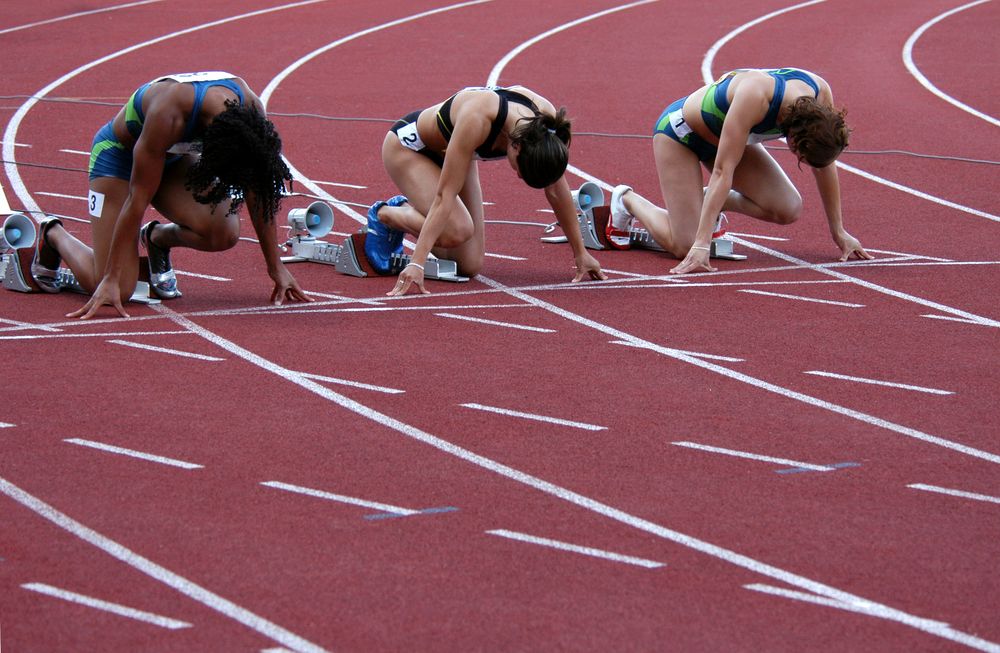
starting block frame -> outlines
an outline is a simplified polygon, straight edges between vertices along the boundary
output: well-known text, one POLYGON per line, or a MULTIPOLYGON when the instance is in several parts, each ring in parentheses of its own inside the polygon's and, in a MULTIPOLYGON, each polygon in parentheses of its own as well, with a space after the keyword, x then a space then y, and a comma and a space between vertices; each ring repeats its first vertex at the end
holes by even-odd
MULTIPOLYGON (((578 212, 578 219, 584 244, 587 249, 598 250, 614 249, 608 242, 606 234, 607 225, 610 219, 610 206, 598 205, 578 212)), ((746 260, 747 256, 735 253, 733 247, 733 241, 724 237, 712 239, 710 249, 710 258, 738 261, 746 260)), ((630 248, 666 251, 656 242, 648 231, 643 226, 633 226, 629 231, 630 248)), ((563 243, 568 241, 566 236, 541 237, 542 242, 553 243, 563 243)), ((639 224, 637 219, 633 224, 639 224)))
MULTIPOLYGON (((326 242, 310 236, 300 234, 293 235, 283 246, 291 249, 292 255, 280 258, 284 263, 311 262, 333 265, 337 271, 355 277, 398 275, 413 259, 408 255, 393 255, 389 272, 385 275, 379 274, 368 261, 364 253, 364 245, 367 232, 361 231, 350 236, 340 245, 326 242)), ((461 283, 469 281, 469 277, 459 275, 456 261, 429 257, 424 264, 424 279, 461 283)))
MULTIPOLYGON (((11 291, 26 293, 43 292, 30 276, 30 268, 33 250, 28 248, 24 248, 0 255, 0 285, 11 291)), ((90 294, 81 286, 70 268, 62 267, 58 269, 57 283, 61 291, 71 292, 86 295, 90 294)), ((147 280, 139 280, 129 301, 145 304, 159 304, 161 300, 153 296, 147 280)), ((144 259, 140 259, 140 270, 148 269, 144 259)))

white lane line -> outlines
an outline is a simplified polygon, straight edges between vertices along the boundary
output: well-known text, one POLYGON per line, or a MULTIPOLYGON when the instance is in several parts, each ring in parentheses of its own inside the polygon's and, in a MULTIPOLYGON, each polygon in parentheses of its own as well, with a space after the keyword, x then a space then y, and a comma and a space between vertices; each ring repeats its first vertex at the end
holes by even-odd
MULTIPOLYGON (((750 590, 823 606, 877 617, 881 616, 877 610, 878 604, 862 600, 856 600, 846 601, 828 598, 814 594, 785 589, 763 584, 748 584, 743 587, 750 590)), ((934 631, 950 629, 949 623, 907 615, 906 617, 898 620, 902 623, 927 631, 934 631)), ((997 649, 990 647, 982 647, 981 650, 993 651, 997 649)))
POLYGON ((406 392, 403 390, 342 379, 303 372, 296 372, 303 377, 318 381, 368 390, 390 394, 399 394, 406 392))
POLYGON ((261 482, 261 485, 290 492, 328 500, 358 506, 375 509, 384 512, 402 515, 412 515, 419 514, 420 510, 414 510, 337 494, 276 481, 261 482))
POLYGON ((556 333, 556 330, 552 329, 522 325, 467 316, 448 313, 435 313, 436 316, 496 326, 515 329, 543 333, 556 333))
POLYGON ((74 13, 58 17, 0 30, 0 35, 7 33, 31 28, 93 14, 106 12, 148 4, 160 2, 163 0, 140 0, 140 1, 74 13))
MULTIPOLYGON (((175 331, 170 330, 166 331, 132 332, 110 333, 89 333, 83 334, 61 333, 48 335, 32 334, 5 336, 0 336, 0 340, 23 340, 46 339, 79 338, 102 338, 122 336, 129 337, 137 337, 167 335, 189 335, 188 331, 175 331)), ((27 328, 45 329, 44 327, 33 325, 27 328)), ((44 330, 60 331, 57 328, 53 328, 44 330)), ((132 320, 138 319, 136 318, 129 318, 132 320)))
POLYGON ((177 350, 138 343, 117 339, 107 341, 111 343, 139 349, 163 353, 181 357, 214 362, 222 361, 226 359, 217 357, 198 354, 177 350))
POLYGON ((1 422, 0 423, 0 428, 9 428, 14 427, 17 425, 11 423, 1 422))
MULTIPOLYGON (((943 313, 971 320, 982 326, 1000 327, 1000 321, 995 320, 974 314, 913 295, 892 289, 845 274, 828 266, 814 265, 783 252, 754 243, 738 239, 739 244, 773 257, 801 266, 803 270, 814 270, 819 273, 843 280, 878 293, 934 309, 943 313)), ((933 265, 942 265, 940 262, 933 265)))
POLYGON ((740 451, 683 441, 672 442, 673 445, 742 458, 774 463, 787 466, 823 472, 828 471, 835 471, 833 467, 818 465, 787 459, 761 455, 740 451))
POLYGON ((985 495, 964 491, 951 489, 930 485, 917 483, 907 485, 908 488, 921 490, 981 501, 1000 504, 1000 497, 985 495))
POLYGON ((737 292, 761 295, 794 300, 853 308, 860 308, 866 306, 863 304, 851 303, 813 298, 787 294, 770 292, 766 291, 751 289, 742 289, 737 292))
MULTIPOLYGON (((723 361, 728 362, 745 362, 745 359, 731 357, 684 350, 676 350, 688 355, 706 359, 723 361)), ((619 340, 611 340, 609 343, 641 349, 649 349, 645 344, 619 340)))
POLYGON ((21 584, 22 588, 60 599, 147 623, 171 630, 190 628, 192 624, 144 611, 80 594, 41 583, 21 584))
POLYGON ((91 152, 71 149, 61 149, 58 151, 65 153, 80 155, 89 157, 91 154, 91 152))
POLYGON ((87 198, 83 196, 73 195, 66 194, 53 192, 37 191, 36 194, 46 196, 73 200, 86 201, 87 198))
POLYGON ((989 1, 990 0, 977 0, 967 4, 954 8, 939 15, 919 27, 906 41, 902 53, 902 57, 906 68, 918 81, 921 85, 933 94, 948 103, 974 116, 986 121, 995 126, 1000 126, 1000 120, 977 110, 961 102, 942 91, 926 78, 914 63, 912 55, 914 45, 921 36, 931 27, 943 20, 957 13, 989 1))
POLYGON ((829 372, 815 370, 803 371, 803 373, 813 375, 843 380, 867 384, 877 385, 933 394, 940 395, 951 395, 955 392, 926 387, 874 379, 845 375, 829 372))
POLYGON ((233 279, 218 276, 196 273, 175 269, 175 274, 179 276, 184 276, 222 282, 229 282, 233 279))
POLYGON ((975 320, 944 315, 926 314, 922 314, 921 317, 940 320, 951 321, 981 326, 981 323, 975 320))
POLYGON ((507 64, 522 52, 533 45, 551 36, 596 19, 656 1, 657 0, 639 0, 639 1, 614 7, 585 16, 562 24, 523 42, 506 54, 498 62, 490 72, 486 86, 493 86, 497 85, 500 74, 507 64))
POLYGON ((518 541, 554 548, 560 550, 642 567, 647 568, 658 568, 666 566, 666 564, 645 559, 611 552, 603 550, 530 535, 502 529, 487 530, 486 533, 518 541))
POLYGON ((320 185, 324 185, 347 188, 356 189, 366 189, 367 186, 345 183, 341 182, 325 181, 312 180, 314 181, 312 182, 320 185))
POLYGON ((921 254, 916 254, 901 252, 890 250, 875 249, 870 247, 865 248, 869 253, 888 254, 939 262, 953 262, 953 259, 934 257, 921 254))
MULTIPOLYGON (((173 321, 228 352, 331 403, 351 411, 387 428, 493 473, 584 509, 747 570, 808 591, 841 601, 861 602, 867 599, 829 585, 775 566, 642 518, 463 448, 313 382, 206 329, 161 304, 152 309, 170 317, 173 321)), ((976 636, 949 628, 928 628, 921 622, 915 624, 913 615, 885 604, 870 602, 869 616, 907 624, 936 636, 986 651, 999 651, 1000 646, 976 636)), ((685 356, 686 361, 714 371, 725 370, 713 364, 685 356)), ((515 291, 518 298, 526 298, 553 312, 562 310, 515 291)), ((578 316, 573 318, 587 324, 597 324, 578 316)), ((875 425, 886 427, 895 426, 878 420, 875 425)), ((737 379, 758 381, 739 374, 737 379)), ((620 332, 612 335, 636 339, 620 332)), ((773 386, 766 384, 764 389, 773 390, 773 386)), ((614 331, 602 325, 601 330, 614 331)), ((853 410, 848 415, 858 418, 853 410)), ((0 479, 0 491, 5 490, 0 479)), ((486 279, 495 286, 499 284, 486 279)))
POLYGON ((52 333, 57 333, 61 332, 61 329, 45 325, 35 325, 31 323, 16 320, 0 318, 0 323, 12 325, 29 329, 36 329, 52 333))
POLYGON ((268 620, 143 557, 117 542, 96 532, 0 477, 0 492, 29 509, 50 522, 144 574, 170 587, 193 600, 261 634, 302 653, 324 653, 324 649, 268 620))
MULTIPOLYGON (((789 242, 789 238, 769 236, 728 231, 725 233, 737 236, 752 239, 785 242, 789 242)), ((866 248, 868 252, 873 250, 866 248)))
POLYGON ((123 455, 161 464, 177 467, 190 470, 203 468, 202 465, 187 462, 183 461, 107 444, 78 438, 64 439, 65 442, 116 454, 123 455))
POLYGON ((607 427, 597 425, 541 415, 511 410, 502 408, 483 405, 475 403, 464 403, 459 406, 503 415, 571 427, 586 430, 596 431, 601 430, 607 430, 607 427))
POLYGON ((484 256, 488 257, 506 260, 521 261, 526 261, 528 258, 522 257, 509 255, 505 255, 493 253, 485 253, 484 256))

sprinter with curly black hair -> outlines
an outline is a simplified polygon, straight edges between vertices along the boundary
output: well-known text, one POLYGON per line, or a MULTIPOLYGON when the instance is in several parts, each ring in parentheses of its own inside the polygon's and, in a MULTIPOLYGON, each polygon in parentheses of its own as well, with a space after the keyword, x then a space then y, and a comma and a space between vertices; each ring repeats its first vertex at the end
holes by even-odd
POLYGON ((291 176, 281 157, 281 141, 272 123, 266 118, 261 101, 242 79, 228 73, 210 72, 164 76, 139 87, 115 118, 99 130, 94 139, 89 169, 93 248, 69 234, 55 218, 41 223, 32 275, 43 290, 58 292, 57 269, 64 260, 82 286, 93 294, 87 303, 69 317, 91 318, 102 305, 110 305, 127 318, 123 303, 132 293, 140 273, 136 234, 148 253, 151 290, 163 300, 180 296, 169 254, 172 247, 187 247, 204 251, 223 251, 236 245, 239 235, 239 208, 246 203, 273 285, 270 301, 279 304, 286 300, 310 301, 280 260, 274 216, 278 211, 284 186, 291 176), (145 210, 151 205, 170 222, 151 221, 139 229, 145 210))
POLYGON ((445 101, 427 109, 411 113, 393 125, 383 141, 382 158, 389 175, 403 194, 374 204, 369 211, 365 251, 368 259, 379 272, 389 272, 392 254, 401 253, 404 232, 418 236, 411 263, 400 273, 398 283, 389 295, 405 294, 413 283, 424 293, 423 265, 429 254, 456 261, 461 274, 472 276, 480 272, 485 254, 483 202, 477 160, 507 159, 520 178, 531 187, 542 189, 573 249, 577 271, 574 282, 585 278, 606 279, 596 259, 585 249, 570 190, 564 176, 568 162, 571 127, 564 108, 557 110, 548 100, 525 87, 466 87, 445 101))

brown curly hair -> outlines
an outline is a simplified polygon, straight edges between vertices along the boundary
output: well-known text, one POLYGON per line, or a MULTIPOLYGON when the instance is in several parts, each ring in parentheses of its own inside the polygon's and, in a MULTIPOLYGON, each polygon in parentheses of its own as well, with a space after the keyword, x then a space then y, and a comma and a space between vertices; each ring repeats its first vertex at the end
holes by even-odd
POLYGON ((845 122, 846 110, 833 108, 822 105, 813 98, 807 96, 798 98, 789 108, 787 114, 778 126, 787 139, 790 147, 800 163, 804 162, 815 168, 825 167, 834 162, 848 145, 850 131, 845 122))

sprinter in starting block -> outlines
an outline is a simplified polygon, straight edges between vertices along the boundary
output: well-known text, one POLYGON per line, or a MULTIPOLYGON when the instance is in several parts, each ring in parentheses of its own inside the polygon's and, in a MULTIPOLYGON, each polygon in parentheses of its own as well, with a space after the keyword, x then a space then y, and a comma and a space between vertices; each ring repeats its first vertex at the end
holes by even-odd
POLYGON ((848 144, 849 130, 844 121, 844 111, 834 107, 830 85, 816 74, 793 68, 765 70, 741 69, 725 74, 716 81, 667 106, 654 127, 653 148, 665 210, 623 184, 612 191, 609 238, 620 238, 636 217, 661 247, 682 261, 670 270, 677 274, 714 269, 709 262, 712 236, 722 211, 743 214, 779 225, 796 221, 802 209, 802 197, 762 143, 784 137, 791 152, 812 169, 832 237, 844 261, 853 256, 863 259, 873 258, 843 227, 840 190, 835 162, 848 144), (702 164, 712 172, 707 187, 703 188, 702 164))
POLYGON ((429 253, 457 263, 459 273, 470 277, 480 272, 485 254, 484 215, 477 160, 506 159, 521 179, 531 187, 542 189, 573 249, 577 272, 573 280, 606 278, 595 258, 585 248, 565 173, 567 167, 571 134, 564 108, 557 111, 552 103, 527 88, 517 86, 505 88, 466 88, 434 107, 411 113, 393 125, 383 141, 382 158, 389 175, 403 194, 386 201, 376 202, 369 210, 365 250, 368 258, 382 273, 391 273, 392 256, 401 253, 403 232, 418 236, 416 246, 390 295, 404 295, 413 284, 426 293, 423 283, 429 253))
POLYGON ((223 251, 237 244, 239 233, 239 210, 245 201, 274 287, 270 299, 278 305, 285 300, 310 301, 280 260, 274 216, 279 208, 285 181, 292 177, 281 157, 281 141, 258 96, 238 77, 221 71, 164 76, 141 86, 113 119, 96 132, 89 165, 90 190, 88 204, 92 219, 93 249, 69 233, 57 218, 41 222, 31 270, 34 283, 45 292, 59 292, 59 264, 68 266, 80 286, 92 295, 87 304, 67 317, 90 318, 105 304, 127 317, 123 302, 131 296, 140 276, 137 239, 148 252, 148 276, 152 293, 163 300, 181 296, 169 256, 172 247, 188 247, 204 251, 223 251), (170 223, 151 222, 139 227, 148 206, 154 206, 170 223))

